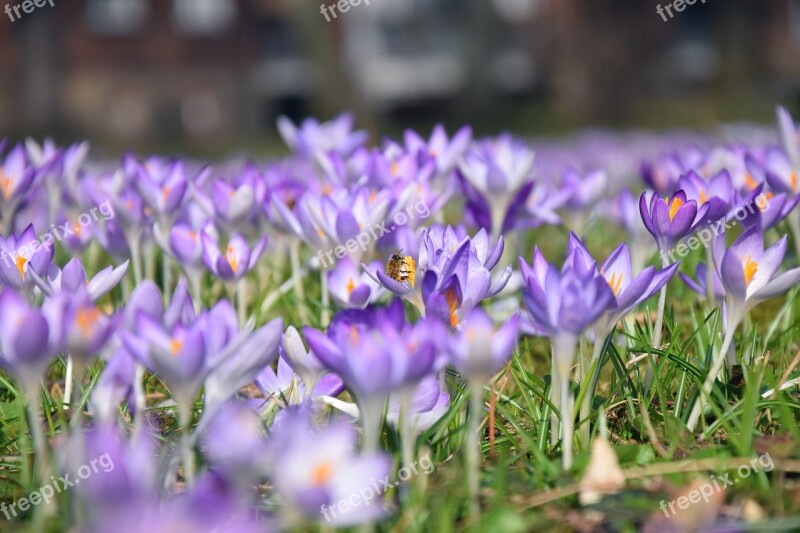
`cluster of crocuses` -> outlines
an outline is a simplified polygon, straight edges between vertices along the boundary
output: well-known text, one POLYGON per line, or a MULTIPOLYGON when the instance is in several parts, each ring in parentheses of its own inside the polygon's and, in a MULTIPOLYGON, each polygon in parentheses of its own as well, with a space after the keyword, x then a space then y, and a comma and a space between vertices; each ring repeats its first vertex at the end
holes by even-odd
MULTIPOLYGON (((48 518, 51 504, 74 524, 96 531, 259 530, 319 522, 347 525, 380 521, 396 507, 393 489, 354 506, 338 506, 379 479, 391 479, 398 465, 384 446, 385 425, 395 426, 402 442, 401 465, 413 465, 422 434, 459 405, 453 395, 471 395, 464 445, 472 514, 479 513, 480 422, 484 415, 484 387, 491 386, 515 350, 520 334, 549 336, 552 346, 550 433, 553 453, 560 448, 565 468, 571 466, 575 419, 589 428, 592 383, 578 413, 570 386, 574 371, 582 383, 597 377, 604 346, 630 312, 661 291, 652 339, 652 356, 660 354, 667 283, 681 265, 648 266, 656 249, 666 251, 758 198, 766 198, 741 224, 745 231, 727 248, 725 232, 717 233, 695 280, 682 274, 689 288, 724 304, 724 338, 701 389, 707 394, 732 349, 733 333, 753 304, 791 289, 800 278, 800 269, 779 273, 786 250, 786 237, 765 248, 765 231, 778 232, 784 219, 800 244, 799 186, 800 136, 787 113, 779 111, 783 147, 697 146, 659 156, 657 150, 678 141, 590 136, 573 143, 535 145, 507 135, 475 141, 466 126, 451 136, 438 125, 428 140, 409 130, 402 139, 371 147, 346 114, 330 122, 280 120, 277 127, 293 154, 280 160, 227 162, 214 168, 189 159, 125 156, 119 165, 88 161, 86 143, 62 149, 47 141, 0 148, 0 362, 24 395, 37 460, 27 478, 32 484, 108 452, 116 467, 32 512, 34 521, 48 518), (607 215, 626 230, 629 238, 599 265, 579 237, 607 215), (524 248, 532 227, 565 225, 571 231, 562 268, 550 264, 539 249, 524 248), (42 421, 42 385, 63 384, 61 397, 70 423, 45 436, 42 421), (389 225, 394 216, 422 200, 434 216, 397 226, 357 248, 346 245, 367 228, 389 225), (75 215, 107 203, 115 215, 77 227, 75 215), (41 243, 36 235, 55 227, 76 228, 74 238, 41 243), (339 247, 348 253, 326 269, 318 262, 319 252, 339 247), (575 361, 583 338, 594 341, 592 358, 575 361), (637 174, 649 188, 636 204, 637 174), (454 208, 461 224, 445 225, 454 208), (461 379, 447 378, 446 368, 454 369, 461 379)), ((697 402, 686 423, 694 429, 703 407, 697 402)))

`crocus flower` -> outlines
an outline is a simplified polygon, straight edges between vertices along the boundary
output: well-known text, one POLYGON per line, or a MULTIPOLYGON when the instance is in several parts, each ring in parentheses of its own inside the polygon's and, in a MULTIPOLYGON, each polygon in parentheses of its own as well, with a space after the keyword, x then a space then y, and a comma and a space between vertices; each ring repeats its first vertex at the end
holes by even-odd
POLYGON ((298 127, 287 118, 283 116, 279 117, 277 123, 278 131, 287 145, 302 157, 314 159, 320 153, 335 152, 344 156, 348 155, 356 148, 365 142, 368 136, 366 132, 359 130, 353 132, 353 116, 345 112, 329 122, 322 123, 312 118, 305 119, 298 127))
MULTIPOLYGON (((574 421, 572 408, 573 398, 569 390, 569 374, 574 358, 578 337, 596 323, 605 313, 613 310, 616 302, 613 291, 608 282, 598 271, 593 259, 587 253, 583 247, 572 246, 561 272, 547 262, 537 246, 534 251, 532 267, 520 257, 520 268, 527 287, 523 291, 523 300, 536 325, 550 337, 553 350, 551 400, 560 403, 562 430, 562 456, 565 468, 570 468, 572 460, 572 436, 574 421)), ((554 415, 551 419, 551 442, 555 442, 558 419, 554 415)))
POLYGON ((0 282, 20 290, 25 285, 31 286, 30 276, 26 278, 26 272, 31 268, 39 277, 43 276, 51 264, 54 254, 54 249, 51 242, 46 241, 42 243, 37 238, 33 225, 29 225, 19 236, 11 235, 4 239, 0 238, 0 282))
POLYGON ((524 204, 533 184, 531 177, 534 155, 527 146, 508 135, 502 135, 498 139, 484 141, 468 152, 459 166, 461 172, 467 183, 484 198, 489 208, 493 240, 497 240, 504 227, 507 214, 516 204, 524 204))
POLYGON ((262 423, 258 414, 239 402, 231 401, 223 405, 214 416, 203 439, 205 454, 213 465, 225 472, 227 478, 246 487, 265 478, 269 465, 266 460, 267 444, 262 423))
POLYGON ((309 428, 305 419, 285 421, 281 428, 281 433, 272 433, 270 457, 274 466, 270 477, 274 487, 283 499, 282 512, 286 527, 296 526, 303 522, 324 522, 339 527, 375 522, 388 514, 379 496, 369 501, 364 500, 361 505, 346 509, 338 507, 338 503, 368 488, 373 489, 374 480, 379 480, 390 474, 391 460, 387 455, 380 453, 371 453, 360 455, 355 454, 356 436, 352 428, 341 424, 332 425, 318 431, 309 428))
POLYGON ((681 189, 670 197, 662 198, 656 194, 651 194, 648 202, 647 192, 642 193, 639 204, 641 216, 647 230, 653 235, 660 250, 668 250, 675 246, 680 240, 691 234, 702 224, 708 221, 708 214, 712 204, 705 203, 698 207, 696 200, 687 200, 687 194, 681 189))
MULTIPOLYGON (((377 300, 382 292, 380 285, 373 280, 366 272, 360 272, 356 264, 348 257, 344 257, 336 264, 335 268, 327 272, 329 290, 334 302, 342 308, 363 308, 377 300)), ((370 269, 376 270, 380 267, 376 261, 370 265, 370 269)))
POLYGON ((203 249, 203 262, 210 272, 221 279, 228 282, 237 281, 254 269, 266 246, 266 235, 261 238, 252 249, 242 235, 236 234, 228 241, 224 254, 206 227, 201 234, 201 238, 203 249))
POLYGON ((460 159, 469 147, 472 139, 472 128, 466 125, 460 129, 449 139, 445 130, 441 124, 437 124, 433 129, 430 139, 426 141, 412 130, 406 129, 404 136, 405 146, 410 154, 432 158, 435 162, 436 170, 439 175, 445 176, 454 170, 460 159))
MULTIPOLYGON (((450 408, 450 395, 441 384, 437 376, 431 375, 421 381, 415 391, 407 413, 405 425, 409 427, 417 434, 428 430, 447 413, 450 408)), ((395 395, 391 395, 388 403, 386 421, 396 427, 400 427, 402 406, 402 399, 395 395)))
POLYGON ((436 356, 436 336, 439 330, 436 323, 422 320, 412 327, 405 322, 402 303, 395 299, 387 309, 346 310, 337 314, 328 329, 327 335, 308 327, 304 328, 303 333, 310 347, 325 366, 342 377, 345 383, 356 395, 362 415, 365 431, 365 448, 369 450, 377 447, 380 418, 389 393, 402 390, 412 394, 417 384, 432 370, 436 356))
POLYGON ((468 380, 477 382, 481 387, 489 381, 493 375, 499 371, 509 358, 516 344, 519 328, 519 315, 515 315, 500 328, 496 328, 487 314, 479 307, 470 312, 462 324, 460 330, 452 334, 448 340, 446 349, 448 353, 451 364, 468 380))
MULTIPOLYGON (((794 287, 800 280, 800 267, 778 274, 786 249, 786 235, 765 250, 763 231, 758 225, 747 228, 726 250, 724 233, 720 234, 714 243, 713 252, 714 263, 725 293, 724 313, 725 317, 723 345, 719 352, 715 352, 713 361, 703 385, 703 391, 705 395, 709 394, 725 360, 736 329, 751 308, 764 301, 784 293, 794 287)), ((694 430, 702 410, 701 403, 697 401, 688 420, 689 429, 694 430)))
POLYGON ((49 296, 55 293, 64 292, 68 294, 78 294, 84 292, 88 294, 92 301, 96 301, 116 287, 127 272, 129 262, 125 261, 121 266, 115 267, 109 266, 99 271, 91 280, 87 279, 86 272, 81 262, 77 259, 73 258, 64 266, 63 270, 51 263, 45 279, 38 276, 34 271, 30 271, 31 276, 39 289, 49 296))
POLYGON ((367 265, 362 265, 383 287, 413 304, 424 317, 430 304, 435 313, 453 326, 458 325, 463 317, 482 300, 496 295, 506 286, 511 275, 511 265, 507 266, 493 284, 490 272, 498 263, 502 255, 504 244, 502 236, 495 247, 491 249, 487 232, 483 228, 471 239, 465 235, 460 239, 453 227, 434 226, 423 231, 416 259, 410 255, 400 254, 406 272, 405 279, 395 279, 389 276, 390 272, 378 270, 373 274, 367 265))
POLYGON ((12 230, 12 222, 15 211, 28 193, 36 175, 35 168, 29 165, 24 146, 19 143, 7 154, 4 161, 0 167, 0 219, 3 224, 3 235, 9 235, 12 230))
POLYGON ((184 163, 179 159, 168 162, 150 159, 144 166, 129 154, 122 165, 131 172, 133 180, 144 201, 153 213, 162 221, 168 220, 170 216, 174 214, 180 206, 185 196, 187 188, 187 181, 184 170, 184 163))
POLYGON ((15 291, 7 288, 0 293, 0 315, 3 319, 0 323, 0 365, 18 376, 27 392, 32 393, 57 353, 63 350, 68 329, 63 322, 63 316, 60 310, 64 304, 63 298, 47 300, 41 310, 29 307, 15 291))

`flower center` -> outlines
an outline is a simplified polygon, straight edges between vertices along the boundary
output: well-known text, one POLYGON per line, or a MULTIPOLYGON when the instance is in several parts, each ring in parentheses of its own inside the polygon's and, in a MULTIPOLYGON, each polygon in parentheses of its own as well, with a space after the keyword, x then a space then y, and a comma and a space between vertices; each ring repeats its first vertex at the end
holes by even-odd
POLYGON ((75 322, 76 326, 86 335, 90 334, 100 316, 100 311, 96 308, 82 308, 77 311, 75 322))
POLYGON ((312 485, 319 488, 325 486, 330 480, 333 474, 333 465, 329 462, 323 462, 314 467, 311 474, 312 480, 312 485))
POLYGON ((748 188, 752 190, 756 188, 758 184, 752 176, 749 173, 745 175, 745 181, 748 188))
POLYGON ((796 171, 793 171, 790 176, 790 185, 793 192, 797 189, 798 180, 798 176, 796 171))
POLYGON ((752 260, 750 254, 744 260, 743 267, 743 271, 746 284, 750 285, 749 284, 756 273, 758 269, 758 263, 752 260))
POLYGON ((701 190, 699 194, 700 203, 702 204, 706 203, 707 199, 707 198, 706 194, 704 190, 701 190))
POLYGON ((11 179, 6 176, 4 172, 0 169, 0 189, 2 189, 4 199, 9 199, 11 195, 11 190, 13 183, 11 179))
POLYGON ((228 246, 226 250, 226 259, 234 273, 237 271, 238 263, 238 258, 236 252, 232 246, 228 246))
POLYGON ((448 289, 445 295, 449 310, 450 325, 455 328, 458 324, 458 309, 461 303, 456 293, 454 288, 450 287, 452 288, 448 289))
POLYGON ((613 273, 610 279, 607 281, 615 297, 618 295, 623 277, 623 273, 613 273))
POLYGON ((671 223, 673 221, 679 209, 684 203, 681 199, 676 197, 672 199, 671 204, 668 199, 664 199, 669 208, 669 219, 671 223))
POLYGON ((28 259, 20 255, 18 255, 16 261, 16 266, 18 270, 23 281, 24 281, 25 277, 24 271, 24 267, 28 260, 28 259))
POLYGON ((346 287, 348 294, 348 295, 352 293, 356 286, 354 281, 352 277, 349 277, 348 280, 346 287))
POLYGON ((183 347, 183 342, 177 339, 173 338, 170 342, 170 351, 173 356, 178 356, 183 347))

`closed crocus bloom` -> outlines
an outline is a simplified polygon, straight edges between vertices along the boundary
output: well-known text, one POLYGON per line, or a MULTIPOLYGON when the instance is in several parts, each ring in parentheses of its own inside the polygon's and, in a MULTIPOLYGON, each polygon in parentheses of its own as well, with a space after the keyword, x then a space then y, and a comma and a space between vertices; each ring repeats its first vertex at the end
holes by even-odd
POLYGON ((10 232, 12 217, 20 203, 28 193, 36 174, 34 166, 30 165, 23 145, 18 144, 7 154, 0 168, 0 209, 6 235, 10 232))
POLYGON ((92 301, 96 301, 116 287, 127 272, 129 262, 126 261, 118 267, 108 266, 97 273, 91 280, 87 279, 86 272, 81 262, 77 259, 71 259, 62 270, 52 263, 48 269, 46 277, 43 279, 31 270, 30 274, 37 286, 47 295, 63 292, 69 294, 78 294, 86 292, 92 301))
POLYGON ((144 166, 130 156, 126 164, 133 173, 135 178, 134 182, 144 201, 154 214, 162 219, 174 213, 180 206, 187 191, 187 181, 184 170, 184 164, 180 159, 169 162, 150 160, 144 166))
POLYGON ((0 316, 4 317, 0 323, 0 364, 18 376, 28 392, 35 390, 45 371, 57 353, 63 350, 67 328, 65 327, 62 309, 66 303, 62 297, 46 301, 41 310, 29 307, 15 291, 7 288, 0 293, 0 316))
POLYGON ((795 170, 800 170, 800 131, 787 110, 782 107, 778 107, 777 112, 778 122, 780 135, 784 150, 788 156, 791 163, 795 170))
POLYGON ((202 260, 203 248, 200 236, 200 232, 183 223, 178 223, 173 226, 169 233, 169 249, 180 263, 192 268, 196 268, 202 265, 202 260))
MULTIPOLYGON (((696 266, 695 273, 695 277, 693 278, 683 273, 679 273, 680 277, 691 290, 703 296, 707 296, 707 283, 709 272, 707 265, 701 262, 696 266)), ((716 270, 712 269, 714 287, 713 288, 715 301, 720 302, 724 299, 724 290, 722 283, 716 270)))
POLYGON ((669 250, 683 238, 693 233, 696 228, 708 220, 707 216, 711 206, 708 202, 698 207, 696 200, 687 200, 687 195, 683 190, 679 190, 673 196, 664 198, 652 193, 648 201, 647 192, 642 193, 639 204, 640 212, 645 226, 654 238, 660 250, 669 250))
POLYGON ((225 473, 227 477, 244 488, 258 482, 265 477, 269 465, 266 458, 267 443, 259 415, 241 403, 231 401, 222 406, 214 416, 204 437, 204 445, 205 453, 211 463, 225 473))
POLYGON ((517 341, 519 329, 519 314, 515 315, 501 327, 496 328, 487 314, 480 307, 471 311, 461 326, 460 330, 451 335, 447 344, 449 359, 453 366, 463 374, 466 379, 477 381, 481 384, 487 383, 493 375, 501 369, 512 353, 517 341))

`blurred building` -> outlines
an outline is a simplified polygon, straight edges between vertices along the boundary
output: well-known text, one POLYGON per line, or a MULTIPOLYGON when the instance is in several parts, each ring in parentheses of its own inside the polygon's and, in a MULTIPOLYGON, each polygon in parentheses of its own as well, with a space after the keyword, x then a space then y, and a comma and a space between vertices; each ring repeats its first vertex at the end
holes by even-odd
POLYGON ((161 137, 209 140, 272 130, 277 114, 295 116, 353 108, 363 113, 381 114, 401 107, 452 101, 464 108, 490 110, 514 97, 518 101, 538 100, 564 113, 609 122, 630 113, 637 103, 662 98, 676 98, 695 90, 766 91, 779 95, 790 94, 800 86, 800 0, 697 2, 665 23, 656 12, 657 0, 370 0, 327 22, 314 1, 294 0, 55 0, 55 7, 44 6, 14 22, 0 17, 0 128, 19 135, 49 132, 124 140, 161 137))

